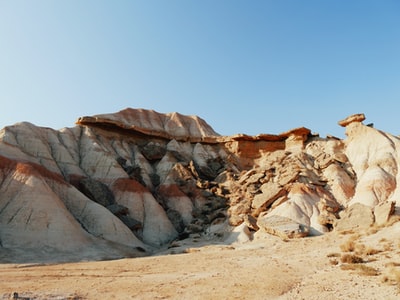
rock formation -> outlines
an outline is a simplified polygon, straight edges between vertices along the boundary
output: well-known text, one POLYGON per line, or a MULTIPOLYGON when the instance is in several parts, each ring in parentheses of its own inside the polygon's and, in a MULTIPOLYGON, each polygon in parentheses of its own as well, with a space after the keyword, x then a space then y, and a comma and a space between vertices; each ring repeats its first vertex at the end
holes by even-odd
POLYGON ((328 231, 347 227, 345 221, 358 204, 366 208, 370 215, 360 227, 370 226, 376 220, 382 225, 400 204, 399 169, 400 138, 362 124, 365 115, 353 115, 338 123, 346 128, 347 139, 343 140, 333 137, 321 138, 303 126, 278 135, 263 134, 252 136, 241 134, 230 136, 220 136, 201 118, 176 113, 162 114, 152 111, 129 108, 117 113, 78 118, 77 127, 55 130, 36 126, 25 122, 3 128, 0 132, 0 261, 24 261, 24 252, 35 251, 38 260, 66 260, 101 259, 145 255, 178 239, 203 236, 222 239, 230 237, 226 233, 236 229, 248 233, 261 230, 289 238, 322 234, 328 231))

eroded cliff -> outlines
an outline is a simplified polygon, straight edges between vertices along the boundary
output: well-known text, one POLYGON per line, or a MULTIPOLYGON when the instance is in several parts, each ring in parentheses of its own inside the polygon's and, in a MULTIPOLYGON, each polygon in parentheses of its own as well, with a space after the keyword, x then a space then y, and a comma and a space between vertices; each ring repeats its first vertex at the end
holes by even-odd
POLYGON ((39 127, 29 123, 19 123, 0 130, 0 261, 29 261, 28 251, 35 252, 39 260, 66 260, 101 259, 145 255, 157 249, 168 246, 174 240, 205 237, 209 240, 232 240, 231 232, 236 230, 241 238, 250 239, 254 232, 261 231, 289 237, 316 235, 343 226, 341 213, 354 204, 359 203, 373 215, 375 208, 393 202, 400 206, 398 180, 400 138, 362 124, 364 115, 352 116, 338 123, 346 128, 347 139, 343 140, 333 137, 321 138, 303 126, 278 135, 261 134, 255 137, 241 134, 233 136, 220 136, 201 118, 175 113, 165 114, 139 109, 127 109, 117 113, 78 118, 76 127, 57 130, 39 127))

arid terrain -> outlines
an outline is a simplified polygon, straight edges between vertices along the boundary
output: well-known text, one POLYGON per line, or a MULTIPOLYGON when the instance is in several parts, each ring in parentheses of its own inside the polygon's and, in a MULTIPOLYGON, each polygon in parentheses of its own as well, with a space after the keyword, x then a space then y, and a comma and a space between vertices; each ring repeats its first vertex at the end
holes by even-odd
POLYGON ((354 233, 329 233, 322 236, 284 241, 277 237, 269 235, 244 244, 222 245, 204 245, 200 248, 192 241, 193 247, 184 244, 167 250, 159 255, 148 257, 107 261, 54 264, 1 264, 0 269, 0 295, 5 299, 12 299, 12 293, 17 292, 20 297, 28 297, 32 299, 228 299, 398 299, 400 290, 400 239, 398 233, 400 229, 400 222, 379 231, 371 230, 361 237, 354 238, 354 233), (372 254, 360 253, 365 262, 356 264, 342 263, 341 259, 347 252, 340 248, 347 245, 349 240, 355 240, 357 245, 365 245, 372 254), (355 266, 354 270, 344 270, 343 266, 355 266))
POLYGON ((199 117, 129 108, 117 113, 80 117, 73 128, 54 130, 24 122, 5 127, 0 132, 0 294, 3 299, 342 299, 398 299, 400 295, 400 178, 400 138, 363 124, 365 114, 354 114, 338 122, 345 130, 346 138, 322 137, 306 128, 299 127, 277 135, 270 134, 221 136, 199 117))

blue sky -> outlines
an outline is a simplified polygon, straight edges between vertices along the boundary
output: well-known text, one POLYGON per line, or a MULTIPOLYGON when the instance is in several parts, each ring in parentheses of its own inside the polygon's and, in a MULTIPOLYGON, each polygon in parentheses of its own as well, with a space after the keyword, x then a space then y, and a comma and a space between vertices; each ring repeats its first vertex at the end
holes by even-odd
POLYGON ((365 112, 368 122, 373 122, 375 127, 396 135, 400 134, 399 114, 400 92, 400 1, 394 0, 342 0, 273 1, 207 0, 86 1, 0 0, 0 99, 1 107, 0 128, 22 121, 53 128, 72 127, 79 116, 116 112, 127 107, 153 109, 160 112, 177 112, 203 117, 220 135, 240 134, 279 133, 302 125, 323 136, 330 134, 342 137, 345 130, 337 125, 337 121, 353 113, 365 112))

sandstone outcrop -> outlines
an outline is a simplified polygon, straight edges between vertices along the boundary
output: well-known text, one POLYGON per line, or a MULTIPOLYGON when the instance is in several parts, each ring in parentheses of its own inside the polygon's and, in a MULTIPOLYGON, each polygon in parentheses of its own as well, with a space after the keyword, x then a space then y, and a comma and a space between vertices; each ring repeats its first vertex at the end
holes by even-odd
POLYGON ((343 230, 353 224, 358 228, 386 222, 394 209, 400 205, 399 170, 400 138, 362 124, 364 114, 354 115, 339 122, 346 130, 347 139, 343 140, 332 137, 321 138, 302 126, 278 135, 262 134, 255 136, 240 134, 232 136, 220 136, 201 118, 174 113, 165 114, 139 109, 127 109, 117 113, 78 118, 76 127, 57 130, 39 127, 25 122, 3 128, 0 132, 0 260, 11 261, 24 260, 17 253, 36 250, 42 254, 38 259, 57 259, 61 252, 65 260, 98 259, 145 255, 176 240, 194 237, 220 238, 230 231, 232 241, 249 241, 253 233, 260 230, 288 238, 322 234, 331 230, 343 230), (353 218, 362 211, 363 219, 353 218))
POLYGON ((343 127, 345 127, 352 123, 356 122, 358 123, 364 121, 366 119, 364 114, 360 113, 362 114, 357 114, 351 115, 344 119, 338 122, 339 125, 343 127))
POLYGON ((106 114, 80 117, 76 123, 80 125, 94 126, 98 127, 125 131, 140 134, 147 136, 163 138, 171 140, 197 142, 211 140, 219 135, 202 119, 196 116, 185 116, 175 112, 174 113, 162 114, 152 110, 136 109, 128 108, 117 113, 111 114, 106 114))

